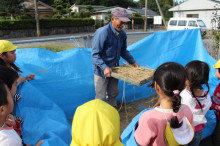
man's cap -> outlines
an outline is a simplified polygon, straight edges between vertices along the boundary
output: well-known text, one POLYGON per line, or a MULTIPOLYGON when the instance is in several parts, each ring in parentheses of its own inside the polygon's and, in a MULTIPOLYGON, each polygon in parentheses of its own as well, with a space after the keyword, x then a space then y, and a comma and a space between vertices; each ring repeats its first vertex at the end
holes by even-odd
POLYGON ((220 61, 219 59, 215 65, 212 66, 215 68, 220 68, 220 61))
POLYGON ((18 48, 18 47, 14 45, 14 44, 9 41, 5 40, 0 40, 0 53, 8 52, 13 51, 18 48))
POLYGON ((119 19, 123 22, 127 22, 131 20, 129 19, 128 18, 128 14, 126 10, 126 9, 118 7, 114 8, 113 8, 111 12, 113 18, 114 17, 115 17, 119 19))

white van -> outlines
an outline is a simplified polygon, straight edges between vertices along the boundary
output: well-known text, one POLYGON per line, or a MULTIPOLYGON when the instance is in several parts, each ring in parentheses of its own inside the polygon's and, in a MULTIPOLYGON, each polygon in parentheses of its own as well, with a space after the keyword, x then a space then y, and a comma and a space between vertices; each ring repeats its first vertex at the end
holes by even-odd
POLYGON ((207 34, 206 33, 206 28, 207 30, 205 23, 203 22, 204 21, 198 18, 170 18, 169 22, 168 23, 168 29, 166 30, 176 30, 191 29, 200 28, 202 36, 203 35, 207 34))

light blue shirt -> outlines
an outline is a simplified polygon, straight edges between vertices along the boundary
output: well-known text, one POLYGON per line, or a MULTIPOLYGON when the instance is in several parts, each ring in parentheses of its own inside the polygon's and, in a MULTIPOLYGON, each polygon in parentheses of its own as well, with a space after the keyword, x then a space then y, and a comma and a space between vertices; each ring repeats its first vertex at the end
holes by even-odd
POLYGON ((127 36, 124 30, 122 28, 117 37, 116 31, 113 27, 111 21, 109 24, 105 26, 100 28, 95 32, 93 41, 92 52, 92 65, 94 73, 95 74, 99 76, 105 77, 104 74, 104 70, 107 66, 111 68, 115 66, 119 63, 120 57, 124 58, 127 62, 131 64, 135 63, 134 59, 133 58, 127 50, 127 36))

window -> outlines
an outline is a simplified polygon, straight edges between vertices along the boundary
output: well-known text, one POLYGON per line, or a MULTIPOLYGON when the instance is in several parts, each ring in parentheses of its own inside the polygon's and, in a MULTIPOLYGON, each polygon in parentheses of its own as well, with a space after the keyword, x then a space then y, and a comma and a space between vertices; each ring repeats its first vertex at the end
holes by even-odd
POLYGON ((179 20, 178 22, 178 26, 186 26, 187 21, 185 20, 179 20))
POLYGON ((195 22, 197 21, 191 21, 193 20, 189 21, 188 26, 194 27, 198 27, 197 23, 195 22))
POLYGON ((177 20, 171 20, 170 23, 170 25, 175 26, 176 26, 177 22, 177 20))
POLYGON ((199 15, 197 14, 187 14, 187 16, 185 17, 190 18, 199 18, 199 15))
POLYGON ((205 23, 201 20, 197 20, 199 26, 202 27, 206 27, 205 23))

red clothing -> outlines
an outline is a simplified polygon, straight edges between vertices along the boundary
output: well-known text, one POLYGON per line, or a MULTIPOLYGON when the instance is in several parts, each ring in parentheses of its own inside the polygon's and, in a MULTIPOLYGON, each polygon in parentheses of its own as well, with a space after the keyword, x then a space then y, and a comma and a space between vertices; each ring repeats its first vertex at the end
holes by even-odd
POLYGON ((220 119, 220 82, 216 87, 214 92, 212 100, 212 104, 211 109, 217 110, 216 111, 216 117, 219 121, 220 119))
POLYGON ((21 123, 19 121, 15 120, 16 124, 16 125, 17 126, 12 128, 16 131, 19 136, 21 136, 21 131, 22 133, 21 128, 21 123))

